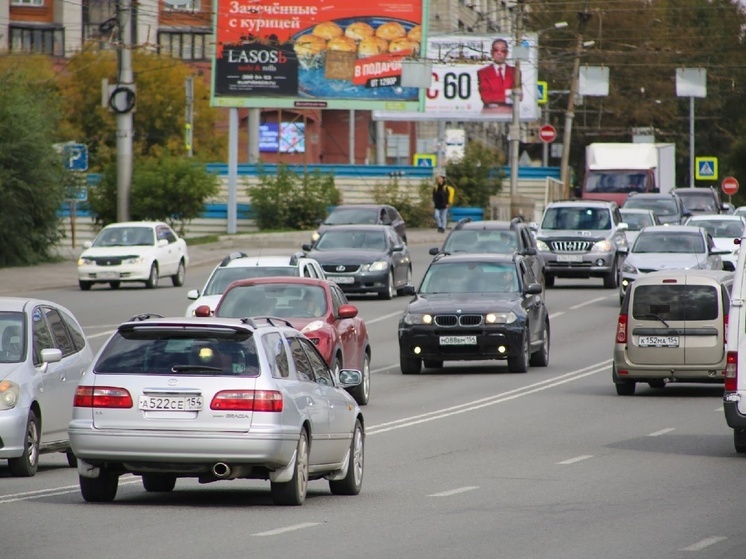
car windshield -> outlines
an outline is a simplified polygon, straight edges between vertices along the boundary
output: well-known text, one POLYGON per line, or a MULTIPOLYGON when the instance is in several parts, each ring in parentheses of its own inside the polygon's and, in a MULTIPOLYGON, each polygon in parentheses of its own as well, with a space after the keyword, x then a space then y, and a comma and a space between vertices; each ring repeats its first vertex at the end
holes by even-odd
POLYGON ((178 373, 199 376, 259 376, 259 362, 254 338, 244 333, 237 334, 232 332, 223 335, 186 329, 173 330, 166 328, 154 328, 144 327, 118 331, 103 349, 94 367, 94 373, 148 375, 171 375, 178 373))
POLYGON ((687 224, 698 226, 703 228, 714 237, 733 238, 740 237, 744 231, 744 223, 738 220, 719 220, 715 219, 709 220, 701 220, 697 219, 689 222, 687 224))
POLYGON ((339 231, 331 229, 322 234, 314 247, 318 251, 329 251, 351 249, 368 251, 369 250, 381 251, 386 250, 387 246, 384 231, 380 230, 371 230, 339 231))
POLYGON ((520 291, 515 265, 506 263, 464 262, 432 264, 428 269, 419 290, 420 294, 454 293, 511 293, 520 291))
POLYGON ((470 230, 453 230, 447 239, 442 252, 454 253, 463 252, 513 253, 518 250, 517 234, 513 231, 507 230, 502 231, 494 230, 482 230, 478 231, 470 230))
POLYGON ((705 253, 704 239, 701 235, 694 233, 668 232, 642 232, 637 238, 631 252, 638 253, 705 253))
POLYGON ((24 321, 24 317, 23 313, 13 312, 0 312, 0 363, 16 363, 24 360, 26 353, 26 341, 25 330, 23 327, 24 321))
POLYGON ((223 294, 229 285, 234 281, 251 278, 281 276, 286 277, 299 275, 299 267, 295 266, 247 266, 245 267, 240 267, 218 268, 211 277, 204 289, 203 296, 223 294))
POLYGON ((543 229, 556 230, 607 230, 611 228, 611 221, 608 209, 602 208, 572 207, 551 207, 546 210, 541 226, 543 229))
POLYGON ((679 211, 675 200, 671 199, 648 199, 632 197, 627 199, 624 204, 624 209, 647 209, 652 211, 659 216, 671 216, 678 215, 679 211))
POLYGON ((150 246, 154 245, 154 230, 150 227, 110 227, 103 229, 93 242, 91 246, 98 247, 127 246, 150 246))
POLYGON ((646 188, 646 173, 638 171, 610 172, 593 170, 589 171, 585 185, 586 192, 603 193, 619 193, 644 192, 646 188))
POLYGON ((710 192, 697 192, 696 190, 693 192, 681 193, 680 195, 686 208, 691 211, 718 213, 718 209, 716 201, 710 192))
POLYGON ((628 224, 628 231, 640 231, 644 227, 654 225, 654 221, 650 214, 626 212, 622 211, 623 221, 628 224))
POLYGON ((345 208, 332 211, 324 222, 331 225, 352 224, 377 224, 379 217, 379 210, 375 208, 345 208))
POLYGON ((217 316, 229 318, 238 318, 256 316, 273 316, 283 318, 318 318, 327 314, 326 294, 322 287, 302 284, 260 284, 235 287, 226 292, 216 312, 217 316))

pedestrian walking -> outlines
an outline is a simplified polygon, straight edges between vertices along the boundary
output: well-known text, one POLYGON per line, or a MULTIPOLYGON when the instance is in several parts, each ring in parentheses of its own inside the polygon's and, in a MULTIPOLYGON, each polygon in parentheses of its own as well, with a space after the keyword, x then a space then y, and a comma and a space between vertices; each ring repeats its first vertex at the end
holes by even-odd
POLYGON ((455 195, 455 189, 451 186, 447 184, 445 175, 439 175, 436 179, 436 183, 432 194, 434 209, 434 216, 438 232, 442 233, 446 230, 448 210, 452 203, 455 195))

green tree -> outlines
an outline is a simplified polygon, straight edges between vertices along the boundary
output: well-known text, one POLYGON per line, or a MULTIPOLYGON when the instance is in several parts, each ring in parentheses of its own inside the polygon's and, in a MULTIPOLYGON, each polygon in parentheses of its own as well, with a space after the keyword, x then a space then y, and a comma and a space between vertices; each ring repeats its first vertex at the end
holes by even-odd
POLYGON ((504 159, 504 155, 499 149, 488 146, 481 142, 472 140, 466 144, 463 158, 447 163, 446 168, 446 173, 449 183, 454 184, 456 188, 454 206, 471 206, 485 208, 490 208, 490 196, 497 194, 502 185, 504 159))

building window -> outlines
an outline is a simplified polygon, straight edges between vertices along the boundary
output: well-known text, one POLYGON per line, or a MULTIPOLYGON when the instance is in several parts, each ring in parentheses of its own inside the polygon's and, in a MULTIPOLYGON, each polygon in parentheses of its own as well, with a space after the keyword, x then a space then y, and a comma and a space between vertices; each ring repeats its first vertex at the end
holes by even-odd
POLYGON ((209 34, 207 31, 182 30, 174 30, 172 31, 158 31, 158 50, 159 54, 166 54, 184 60, 207 60, 207 45, 209 34))
POLYGON ((45 6, 45 0, 11 0, 10 4, 16 6, 45 6))
POLYGON ((167 9, 175 11, 201 11, 201 0, 190 0, 184 3, 183 0, 164 0, 164 4, 166 5, 167 9))
POLYGON ((17 53, 27 53, 42 54, 61 57, 64 56, 64 28, 53 26, 25 26, 11 25, 9 29, 9 45, 10 51, 17 53))

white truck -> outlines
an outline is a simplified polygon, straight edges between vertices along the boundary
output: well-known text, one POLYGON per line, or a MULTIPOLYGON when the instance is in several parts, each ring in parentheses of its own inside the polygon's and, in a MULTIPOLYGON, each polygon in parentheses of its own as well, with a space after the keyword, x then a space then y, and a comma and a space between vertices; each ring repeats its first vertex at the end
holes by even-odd
POLYGON ((669 192, 676 187, 675 168, 675 143, 591 143, 586 148, 586 171, 581 188, 581 199, 615 201, 621 207, 630 192, 669 192))

